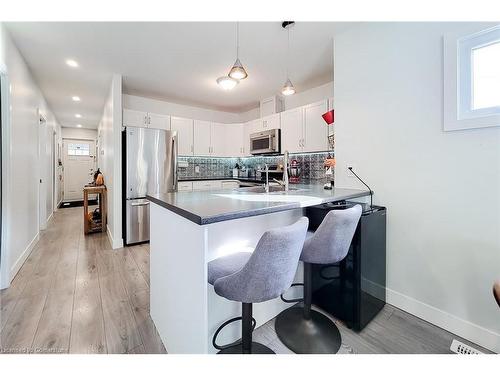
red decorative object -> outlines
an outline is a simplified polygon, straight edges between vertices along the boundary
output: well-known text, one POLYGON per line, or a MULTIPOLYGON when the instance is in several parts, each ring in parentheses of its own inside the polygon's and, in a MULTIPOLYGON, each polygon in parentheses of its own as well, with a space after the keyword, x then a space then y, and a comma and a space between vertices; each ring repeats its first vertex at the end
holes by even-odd
POLYGON ((322 116, 325 121, 328 125, 330 125, 334 123, 334 111, 333 109, 323 114, 322 116))

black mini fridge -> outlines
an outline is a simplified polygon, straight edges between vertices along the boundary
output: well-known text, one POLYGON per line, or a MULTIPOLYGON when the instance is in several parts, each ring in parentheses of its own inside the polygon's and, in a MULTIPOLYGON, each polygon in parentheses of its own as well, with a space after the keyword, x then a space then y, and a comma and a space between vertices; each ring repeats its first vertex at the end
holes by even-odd
MULTIPOLYGON (((312 302, 335 317, 345 322, 349 328, 360 331, 372 320, 385 305, 386 297, 386 208, 379 206, 370 206, 362 203, 363 211, 348 253, 345 259, 339 263, 330 265, 313 265, 313 293, 312 302)), ((333 209, 344 209, 358 203, 352 202, 341 202, 333 204, 327 204, 306 208, 306 214, 310 220, 310 230, 315 230, 319 225, 326 214, 333 209)))

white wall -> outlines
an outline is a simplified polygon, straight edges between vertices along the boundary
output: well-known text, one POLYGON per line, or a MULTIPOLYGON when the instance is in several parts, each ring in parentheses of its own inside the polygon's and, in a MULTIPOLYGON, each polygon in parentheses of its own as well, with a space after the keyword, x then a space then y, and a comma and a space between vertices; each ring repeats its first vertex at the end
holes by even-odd
MULTIPOLYGON (((387 270, 388 302, 448 330, 500 353, 500 314, 491 292, 493 280, 500 278, 500 128, 495 128, 450 132, 443 132, 443 84, 442 37, 444 33, 470 29, 471 25, 448 23, 371 23, 347 31, 335 37, 336 160, 336 185, 342 187, 363 187, 347 174, 346 168, 350 163, 375 191, 374 202, 388 207, 387 270)), ((476 25, 475 29, 481 29, 491 25, 476 25)))
POLYGON ((60 133, 60 127, 46 103, 25 62, 1 23, 0 25, 0 69, 8 78, 10 88, 8 92, 10 122, 9 139, 4 139, 4 162, 9 174, 3 181, 3 232, 0 275, 0 288, 6 287, 27 258, 38 239, 40 227, 39 210, 42 206, 45 221, 51 214, 53 209, 52 192, 52 163, 50 142, 53 132, 60 133), (44 132, 38 125, 38 109, 47 121, 44 132), (39 178, 43 179, 41 201, 39 205, 39 178), (39 151, 38 137, 45 141, 39 151))
POLYGON ((92 140, 96 140, 97 138, 97 129, 74 128, 68 127, 62 127, 62 138, 77 139, 92 140))
POLYGON ((122 80, 120 75, 114 75, 110 87, 110 92, 106 100, 101 121, 98 128, 99 140, 99 148, 100 154, 98 158, 98 166, 101 170, 104 176, 108 199, 108 215, 107 232, 113 247, 114 248, 119 248, 123 246, 122 231, 122 187, 121 144, 122 110, 122 80))

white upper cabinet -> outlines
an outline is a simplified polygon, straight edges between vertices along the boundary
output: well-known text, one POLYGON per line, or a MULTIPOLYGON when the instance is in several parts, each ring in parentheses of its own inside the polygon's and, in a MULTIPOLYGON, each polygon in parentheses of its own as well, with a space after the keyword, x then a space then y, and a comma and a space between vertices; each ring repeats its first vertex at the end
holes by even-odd
POLYGON ((208 121, 194 120, 194 155, 199 156, 211 156, 211 127, 212 123, 208 121))
POLYGON ((297 152, 303 152, 304 124, 304 111, 302 107, 292 109, 281 113, 281 151, 283 152, 286 150, 292 153, 297 152))
POLYGON ((233 124, 225 124, 225 143, 226 143, 224 156, 235 157, 240 157, 245 156, 244 130, 244 124, 235 123, 233 124))
POLYGON ((194 154, 193 133, 193 120, 191 119, 175 117, 171 117, 171 130, 177 131, 178 135, 178 155, 185 156, 191 156, 194 154))
POLYGON ((328 126, 322 117, 323 114, 327 112, 328 108, 328 104, 327 99, 323 101, 304 106, 304 126, 303 149, 306 152, 328 151, 328 126))
POLYGON ((321 116, 328 110, 328 102, 325 100, 319 102, 286 111, 281 113, 281 126, 282 152, 286 150, 290 152, 315 152, 328 150, 328 126, 321 116))
POLYGON ((122 120, 123 126, 133 127, 152 128, 157 129, 170 130, 170 116, 151 113, 146 112, 127 109, 123 109, 123 118, 122 120))
POLYGON ((147 127, 147 113, 145 112, 126 109, 123 109, 123 116, 122 123, 123 121, 123 126, 134 127, 147 127))
POLYGON ((281 125, 280 117, 280 113, 276 113, 262 118, 261 120, 262 124, 262 130, 280 129, 281 125))
POLYGON ((148 117, 147 126, 149 128, 165 130, 170 130, 170 116, 151 113, 148 113, 148 117))
POLYGON ((215 123, 211 123, 211 156, 227 156, 226 145, 229 145, 231 139, 227 137, 226 130, 229 124, 215 123))

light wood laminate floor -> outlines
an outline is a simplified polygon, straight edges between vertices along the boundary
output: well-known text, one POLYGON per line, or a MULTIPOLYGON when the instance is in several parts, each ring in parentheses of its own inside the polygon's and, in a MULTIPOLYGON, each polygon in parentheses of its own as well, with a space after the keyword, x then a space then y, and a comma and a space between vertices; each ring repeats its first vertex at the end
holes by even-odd
MULTIPOLYGON (((47 229, 41 233, 40 240, 8 289, 0 291, 0 353, 166 353, 149 314, 149 245, 142 245, 113 250, 105 234, 83 235, 82 208, 64 208, 55 213, 47 229)), ((387 304, 375 319, 360 333, 353 332, 340 322, 337 322, 343 341, 340 353, 449 353, 449 347, 454 335, 387 304)), ((278 353, 291 353, 276 337, 273 320, 256 329, 253 340, 269 346, 278 353)))

